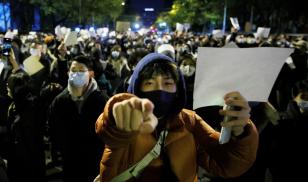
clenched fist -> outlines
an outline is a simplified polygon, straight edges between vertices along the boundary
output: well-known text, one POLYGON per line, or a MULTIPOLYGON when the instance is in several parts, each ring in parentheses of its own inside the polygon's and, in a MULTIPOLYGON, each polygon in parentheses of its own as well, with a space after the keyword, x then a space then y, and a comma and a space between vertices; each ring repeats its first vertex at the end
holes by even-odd
POLYGON ((126 132, 139 131, 142 133, 150 133, 154 131, 158 123, 158 119, 157 118, 153 113, 154 106, 152 102, 148 99, 143 99, 136 97, 135 97, 116 103, 113 107, 113 117, 114 115, 116 125, 118 129, 126 131, 126 132))

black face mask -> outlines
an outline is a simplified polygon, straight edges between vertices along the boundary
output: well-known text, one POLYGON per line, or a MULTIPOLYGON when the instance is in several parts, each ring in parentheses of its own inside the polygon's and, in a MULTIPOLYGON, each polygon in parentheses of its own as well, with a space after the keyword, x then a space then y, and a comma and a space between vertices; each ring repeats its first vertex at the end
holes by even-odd
POLYGON ((151 101, 152 101, 155 107, 154 108, 154 115, 159 119, 160 119, 167 116, 169 114, 172 109, 176 97, 176 93, 172 93, 160 90, 154 90, 156 91, 141 92, 141 97, 143 98, 147 98, 151 101))

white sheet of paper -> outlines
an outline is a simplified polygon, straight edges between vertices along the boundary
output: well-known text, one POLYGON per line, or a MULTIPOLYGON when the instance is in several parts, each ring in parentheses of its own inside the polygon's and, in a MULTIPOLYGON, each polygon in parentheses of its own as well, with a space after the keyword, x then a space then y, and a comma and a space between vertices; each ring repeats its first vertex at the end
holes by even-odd
POLYGON ((223 105, 223 96, 227 93, 233 91, 238 91, 249 101, 256 101, 263 102, 267 101, 273 85, 286 59, 293 51, 293 49, 285 48, 266 48, 268 47, 260 48, 215 48, 199 47, 198 52, 197 64, 194 91, 194 102, 193 107, 194 109, 207 106, 216 105, 223 105))
POLYGON ((214 38, 222 38, 224 34, 222 30, 218 29, 214 29, 212 32, 214 38))
POLYGON ((13 32, 14 35, 18 35, 18 29, 14 29, 13 32))
POLYGON ((190 29, 191 25, 188 23, 184 23, 183 27, 184 27, 185 32, 186 32, 190 29))
POLYGON ((184 25, 180 23, 176 23, 176 31, 179 32, 183 32, 184 28, 184 25))
POLYGON ((270 28, 262 27, 258 27, 256 35, 257 37, 268 38, 268 37, 270 33, 270 28))
POLYGON ((71 32, 70 32, 67 34, 66 35, 64 39, 64 43, 66 46, 70 46, 78 44, 77 39, 77 32, 73 31, 71 32))
POLYGON ((108 35, 109 29, 105 27, 103 28, 98 28, 96 31, 97 35, 101 36, 102 37, 106 37, 108 35))
POLYGON ((0 60, 0 76, 2 72, 4 67, 4 63, 0 60))
POLYGON ((40 57, 38 56, 31 56, 26 59, 25 59, 23 63, 25 71, 31 76, 32 75, 36 73, 45 67, 39 62, 40 57))
POLYGON ((230 17, 230 19, 232 26, 238 30, 240 30, 240 26, 237 18, 235 17, 230 17))
POLYGON ((13 39, 14 37, 14 33, 10 31, 7 31, 4 37, 5 38, 13 39))
POLYGON ((61 26, 59 25, 58 24, 55 28, 55 33, 58 37, 61 33, 61 26))

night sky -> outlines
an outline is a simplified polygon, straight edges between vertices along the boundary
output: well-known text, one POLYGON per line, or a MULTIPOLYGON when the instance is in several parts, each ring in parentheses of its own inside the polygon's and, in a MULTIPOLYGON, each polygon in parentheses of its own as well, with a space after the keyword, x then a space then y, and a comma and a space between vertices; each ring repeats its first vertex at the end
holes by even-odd
POLYGON ((138 14, 141 18, 145 26, 149 26, 156 20, 156 16, 162 11, 169 11, 172 5, 172 0, 126 0, 126 9, 129 14, 138 14), (152 12, 144 12, 145 7, 146 8, 152 8, 156 11, 152 12))

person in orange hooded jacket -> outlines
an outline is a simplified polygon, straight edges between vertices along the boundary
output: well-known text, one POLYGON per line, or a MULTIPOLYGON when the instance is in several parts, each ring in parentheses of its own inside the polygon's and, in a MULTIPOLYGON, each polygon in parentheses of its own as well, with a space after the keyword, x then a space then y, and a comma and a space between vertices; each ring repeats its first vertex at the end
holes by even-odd
POLYGON ((144 57, 137 65, 131 78, 127 93, 121 93, 113 96, 107 103, 103 112, 99 117, 96 123, 96 133, 104 139, 105 147, 100 166, 100 173, 98 181, 177 181, 189 182, 197 181, 198 166, 203 167, 211 176, 232 177, 241 175, 252 165, 255 160, 258 143, 258 134, 254 125, 249 119, 250 107, 244 97, 238 92, 227 93, 224 98, 227 105, 240 107, 240 111, 219 110, 221 115, 238 117, 237 119, 227 122, 222 122, 222 126, 232 127, 232 138, 227 144, 219 144, 219 133, 212 128, 198 115, 194 111, 183 109, 186 100, 185 91, 185 84, 180 70, 172 59, 159 53, 151 53, 144 57), (134 175, 135 171, 130 169, 139 163, 156 145, 157 141, 160 141, 161 150, 152 160, 134 175), (161 133, 167 131, 167 136, 163 137, 163 141, 159 140, 161 133), (127 178, 118 178, 124 174, 127 178))

